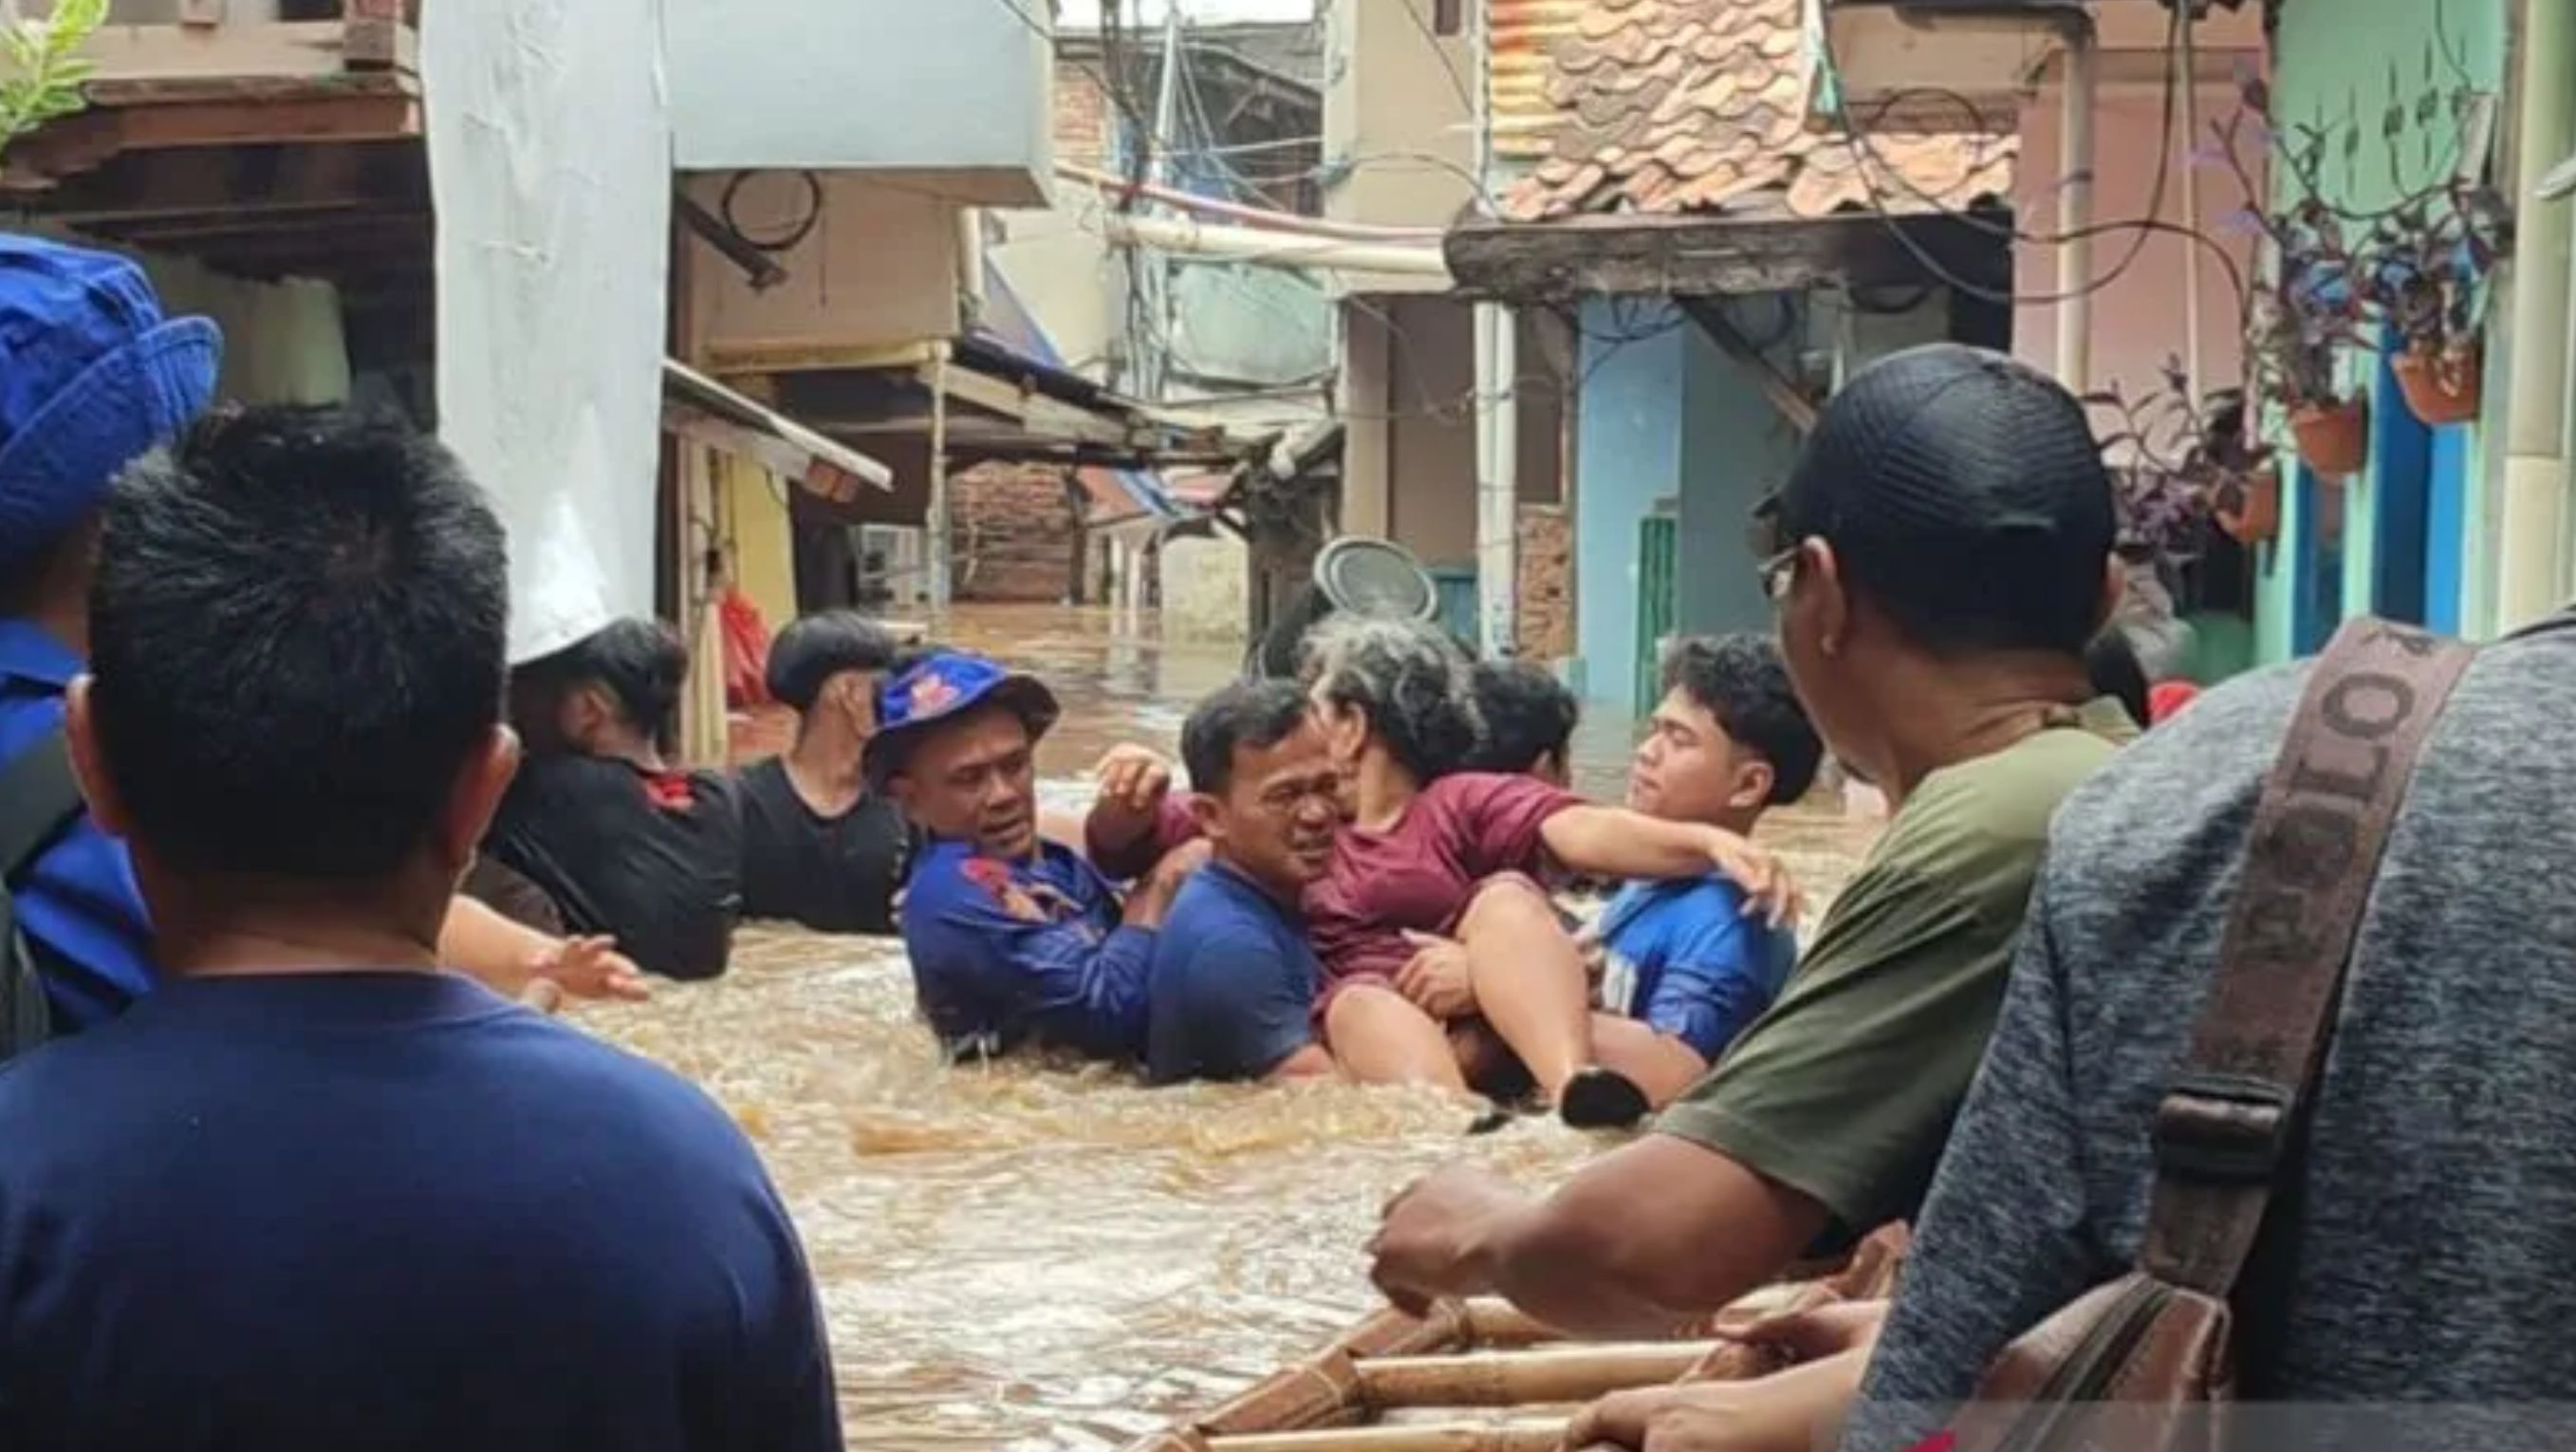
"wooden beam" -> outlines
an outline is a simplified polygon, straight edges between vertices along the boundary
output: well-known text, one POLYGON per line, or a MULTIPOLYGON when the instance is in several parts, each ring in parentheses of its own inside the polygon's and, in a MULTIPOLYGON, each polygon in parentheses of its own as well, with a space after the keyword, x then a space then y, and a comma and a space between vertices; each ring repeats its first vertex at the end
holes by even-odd
POLYGON ((1818 418, 1818 406, 1795 386, 1765 355, 1748 340, 1725 313, 1722 299, 1700 296, 1684 296, 1674 301, 1731 359, 1754 374, 1756 381, 1777 412, 1802 436, 1813 432, 1818 418))
POLYGON ((1817 219, 1791 218, 1586 216, 1545 223, 1470 223, 1451 230, 1444 244, 1445 260, 1462 296, 1528 305, 1564 305, 1591 295, 1636 296, 1730 295, 1798 290, 1822 284, 1893 285, 1924 282, 1931 276, 1917 252, 1927 255, 1941 271, 1999 289, 2009 287, 2011 256, 2002 241, 1965 220, 1947 217, 1889 219, 1862 213, 1817 219))
MULTIPOLYGON (((98 68, 88 82, 94 101, 118 95, 120 87, 149 81, 182 84, 257 77, 314 80, 341 78, 351 67, 348 21, 236 21, 220 24, 109 24, 83 42, 79 54, 98 68)), ((416 36, 406 29, 394 42, 394 57, 405 70, 416 69, 416 36)))
POLYGON ((721 376, 743 373, 781 373, 895 369, 911 370, 931 359, 933 346, 926 342, 885 345, 845 345, 811 342, 744 339, 712 345, 704 349, 705 371, 721 376))
POLYGON ((272 216, 347 208, 427 209, 430 198, 425 148, 415 143, 371 143, 247 146, 212 155, 197 152, 153 151, 118 156, 95 170, 67 179, 26 201, 31 208, 74 225, 124 223, 211 213, 272 216))
POLYGON ((422 133, 421 104, 415 95, 381 93, 162 105, 102 106, 49 124, 13 144, 7 154, 7 189, 15 191, 39 190, 96 167, 124 152, 273 144, 384 141, 418 138, 422 133))
POLYGON ((416 68, 416 62, 404 54, 412 39, 405 21, 405 0, 343 0, 344 53, 348 67, 355 69, 416 68))

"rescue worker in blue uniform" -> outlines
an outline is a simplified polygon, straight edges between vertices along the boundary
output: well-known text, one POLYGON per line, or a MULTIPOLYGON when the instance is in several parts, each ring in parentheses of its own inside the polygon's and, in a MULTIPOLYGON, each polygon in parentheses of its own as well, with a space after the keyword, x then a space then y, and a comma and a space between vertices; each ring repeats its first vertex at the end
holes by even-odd
POLYGON ((877 732, 862 760, 870 783, 891 795, 930 839, 906 889, 900 920, 922 1012, 952 1058, 1038 1047, 1069 1049, 1093 1058, 1132 1062, 1145 1053, 1149 972, 1155 934, 1181 881, 1205 856, 1204 843, 1175 852, 1156 865, 1124 900, 1082 855, 1040 835, 1034 748, 1061 712, 1043 683, 970 653, 932 652, 900 664, 879 689, 877 732))
MULTIPOLYGON (((24 236, 0 235, 0 778, 40 751, 59 751, 66 690, 85 667, 90 586, 101 506, 112 480, 133 460, 178 438, 212 403, 222 350, 217 326, 201 317, 167 318, 143 271, 123 257, 24 236)), ((26 942, 50 1013, 49 1036, 75 1033, 119 1014, 155 988, 152 930, 125 846, 106 835, 81 807, 64 768, 26 779, 26 791, 49 799, 25 859, 5 864, 16 927, 26 942)), ((497 988, 549 1003, 536 979, 582 996, 642 997, 641 979, 604 938, 563 940, 515 926, 467 899, 454 903, 439 945, 446 961, 497 988)))

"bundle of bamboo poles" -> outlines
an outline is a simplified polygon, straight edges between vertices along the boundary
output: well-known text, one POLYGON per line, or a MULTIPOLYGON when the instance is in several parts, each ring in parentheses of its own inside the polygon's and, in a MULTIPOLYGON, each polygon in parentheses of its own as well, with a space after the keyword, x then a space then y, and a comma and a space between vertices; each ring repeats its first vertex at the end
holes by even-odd
POLYGON ((1761 1319, 1838 1300, 1888 1295, 1908 1240, 1904 1226, 1889 1226, 1860 1243, 1848 1259, 1809 1278, 1783 1281, 1755 1292, 1686 1334, 1658 1342, 1580 1343, 1498 1301, 1442 1302, 1423 1317, 1382 1310, 1304 1361, 1283 1369, 1211 1412, 1132 1444, 1127 1452, 1560 1452, 1571 1419, 1583 1405, 1614 1392, 1688 1381, 1745 1379, 1782 1369, 1775 1350, 1739 1339, 1742 1329, 1761 1319))

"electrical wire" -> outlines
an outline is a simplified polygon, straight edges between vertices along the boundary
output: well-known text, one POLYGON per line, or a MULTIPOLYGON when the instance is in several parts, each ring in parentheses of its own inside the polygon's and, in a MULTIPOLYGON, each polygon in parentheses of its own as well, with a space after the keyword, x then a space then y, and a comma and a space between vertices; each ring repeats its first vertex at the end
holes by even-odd
POLYGON ((1449 53, 1443 37, 1422 13, 1415 0, 1392 0, 1396 7, 1404 12, 1429 45, 1447 75, 1458 98, 1472 116, 1478 110, 1473 91, 1449 53))
MULTIPOLYGON (((2157 167, 2145 218, 2106 226, 2103 231, 2133 231, 2129 250, 2109 272, 2071 288, 2043 294, 2024 294, 2008 288, 2000 291, 1960 277, 1937 259, 1890 210, 1888 194, 1879 184, 1890 170, 1846 110, 1840 117, 1842 138, 1850 150, 1859 176, 1871 194, 1872 214, 1928 274, 1957 292, 1993 304, 2019 306, 2060 304, 2088 297, 2107 289, 2132 269, 2143 254, 2148 237, 2161 230, 2190 231, 2161 221, 2172 170, 2172 137, 2182 81, 2178 55, 2183 27, 2189 23, 2187 7, 2178 4, 2172 9, 2165 56, 2162 115, 2157 167)), ((1829 25, 1823 27, 1822 55, 1828 81, 1840 95, 1843 74, 1829 25)), ((2054 243, 2041 242, 2037 234, 2025 234, 2016 224, 2002 233, 2016 240, 2057 246, 2092 232, 2091 228, 2059 236, 2054 243)), ((1969 214, 1920 192, 1899 176, 1900 188, 1915 190, 1918 199, 1932 201, 1936 215, 1957 220, 1969 214)), ((1986 221, 1980 229, 1996 236, 1996 224, 1986 221)))

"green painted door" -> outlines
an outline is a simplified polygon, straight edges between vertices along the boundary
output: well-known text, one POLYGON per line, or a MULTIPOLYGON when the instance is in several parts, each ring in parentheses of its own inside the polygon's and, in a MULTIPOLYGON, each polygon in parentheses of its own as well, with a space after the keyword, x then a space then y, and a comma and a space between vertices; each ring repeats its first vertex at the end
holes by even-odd
POLYGON ((1673 632, 1677 614, 1676 562, 1679 527, 1675 517, 1650 515, 1640 521, 1637 581, 1634 712, 1641 718, 1651 712, 1660 697, 1660 653, 1664 640, 1673 632))

